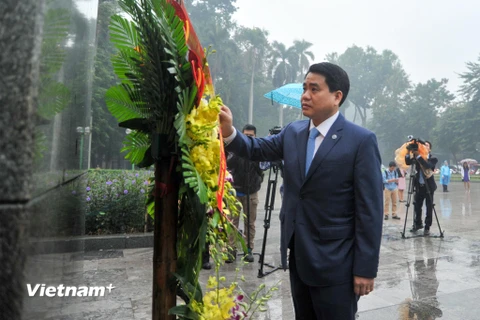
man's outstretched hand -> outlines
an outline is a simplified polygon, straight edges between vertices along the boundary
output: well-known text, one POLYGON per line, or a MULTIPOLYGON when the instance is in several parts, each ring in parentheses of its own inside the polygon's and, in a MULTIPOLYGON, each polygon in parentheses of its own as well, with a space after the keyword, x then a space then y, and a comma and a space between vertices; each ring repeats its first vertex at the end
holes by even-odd
POLYGON ((224 137, 228 137, 233 134, 234 130, 233 123, 233 118, 231 110, 226 106, 222 105, 224 106, 221 106, 220 115, 220 125, 222 132, 222 136, 224 137))

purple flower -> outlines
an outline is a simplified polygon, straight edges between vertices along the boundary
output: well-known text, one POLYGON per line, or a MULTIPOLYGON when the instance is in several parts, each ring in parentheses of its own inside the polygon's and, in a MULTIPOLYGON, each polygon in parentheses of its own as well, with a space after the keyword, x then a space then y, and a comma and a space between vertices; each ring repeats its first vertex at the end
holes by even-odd
POLYGON ((106 184, 108 185, 110 185, 114 182, 110 181, 107 181, 106 184))
POLYGON ((106 199, 107 197, 108 196, 104 196, 103 199, 106 199))
POLYGON ((124 190, 123 192, 124 194, 128 194, 128 190, 124 190))
POLYGON ((211 208, 207 211, 207 215, 210 217, 212 217, 214 213, 214 209, 212 208, 211 208))
POLYGON ((116 179, 114 179, 113 182, 118 182, 118 180, 116 179))
POLYGON ((137 182, 134 180, 132 180, 132 184, 135 184, 137 182))
POLYGON ((90 191, 91 189, 91 188, 87 186, 86 189, 86 191, 90 191))
POLYGON ((120 195, 117 193, 116 196, 117 197, 120 195))
POLYGON ((91 199, 92 198, 88 197, 87 196, 86 201, 91 201, 91 199))
POLYGON ((138 177, 140 175, 137 173, 136 172, 135 177, 138 177))
POLYGON ((75 189, 74 191, 73 189, 72 194, 75 195, 76 193, 75 189))
POLYGON ((144 182, 144 185, 148 185, 148 181, 146 179, 144 182))
POLYGON ((142 194, 146 192, 144 191, 146 190, 142 189, 140 191, 142 194))

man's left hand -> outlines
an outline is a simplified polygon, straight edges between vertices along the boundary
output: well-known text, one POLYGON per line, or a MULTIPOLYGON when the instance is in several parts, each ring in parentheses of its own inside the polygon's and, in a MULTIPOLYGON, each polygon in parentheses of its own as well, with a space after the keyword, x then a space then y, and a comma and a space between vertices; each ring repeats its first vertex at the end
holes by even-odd
POLYGON ((354 291, 356 295, 361 296, 367 295, 374 290, 374 278, 363 278, 365 277, 354 276, 354 291))

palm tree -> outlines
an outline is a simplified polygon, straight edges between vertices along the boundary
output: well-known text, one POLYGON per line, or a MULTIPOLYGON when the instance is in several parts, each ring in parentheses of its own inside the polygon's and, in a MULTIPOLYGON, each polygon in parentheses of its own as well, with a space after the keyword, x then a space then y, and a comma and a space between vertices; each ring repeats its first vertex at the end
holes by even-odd
POLYGON ((263 66, 263 59, 260 58, 266 55, 265 54, 269 46, 268 39, 267 41, 268 32, 265 31, 258 28, 240 28, 237 32, 236 37, 235 37, 241 48, 244 52, 245 60, 244 60, 247 68, 251 69, 250 76, 250 87, 249 102, 248 123, 253 123, 253 100, 254 84, 255 74, 260 71, 261 73, 263 66))
MULTIPOLYGON (((298 62, 299 60, 294 48, 295 47, 290 47, 287 49, 284 44, 274 41, 272 45, 273 50, 271 57, 272 60, 269 69, 268 74, 272 76, 272 83, 276 89, 288 83, 294 82, 297 78, 298 62)), ((283 107, 284 106, 280 105, 279 114, 279 125, 282 126, 283 124, 283 107)))
POLYGON ((314 54, 310 51, 308 50, 313 44, 307 41, 303 40, 295 40, 294 43, 293 47, 295 52, 298 57, 298 68, 299 66, 298 73, 298 81, 301 81, 302 78, 308 69, 311 63, 312 62, 310 61, 315 59, 314 54))
POLYGON ((269 73, 272 77, 272 82, 275 87, 280 87, 288 83, 295 81, 296 77, 297 63, 298 60, 293 46, 287 49, 285 45, 276 41, 274 41, 272 45, 272 49, 273 49, 271 57, 272 60, 269 69, 269 73))
POLYGON ((223 79, 231 73, 230 71, 233 65, 235 64, 234 57, 238 56, 239 49, 235 42, 231 39, 229 30, 223 28, 221 24, 217 22, 214 27, 208 29, 204 36, 201 40, 205 47, 210 47, 216 50, 214 54, 209 55, 208 59, 212 76, 215 83, 220 79, 223 79), (221 52, 217 50, 221 48, 221 52))

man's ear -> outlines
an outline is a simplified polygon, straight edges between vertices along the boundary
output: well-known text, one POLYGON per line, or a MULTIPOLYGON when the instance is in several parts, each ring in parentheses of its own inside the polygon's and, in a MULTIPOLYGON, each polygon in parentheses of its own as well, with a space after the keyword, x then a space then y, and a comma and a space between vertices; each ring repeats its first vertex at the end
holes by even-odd
POLYGON ((338 90, 334 93, 335 95, 335 102, 336 102, 339 107, 340 105, 340 103, 343 97, 343 95, 342 91, 338 90))

